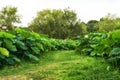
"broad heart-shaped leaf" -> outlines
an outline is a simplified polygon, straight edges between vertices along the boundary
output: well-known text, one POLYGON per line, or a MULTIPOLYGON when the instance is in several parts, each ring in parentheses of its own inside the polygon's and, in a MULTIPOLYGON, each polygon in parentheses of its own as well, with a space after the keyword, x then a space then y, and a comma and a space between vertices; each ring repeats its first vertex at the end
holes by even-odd
POLYGON ((7 49, 0 47, 0 53, 5 56, 8 57, 9 57, 9 51, 7 49))
POLYGON ((12 44, 14 43, 9 39, 4 39, 5 47, 11 51, 15 51, 13 52, 17 51, 16 46, 12 44))
POLYGON ((37 62, 39 61, 39 58, 38 58, 32 54, 31 54, 27 51, 26 50, 25 55, 31 59, 29 60, 33 60, 37 62))
POLYGON ((34 43, 36 43, 35 40, 36 39, 31 38, 27 38, 26 41, 26 45, 30 47, 31 46, 36 46, 36 44, 34 43))
POLYGON ((40 52, 39 48, 37 47, 31 47, 32 51, 36 54, 39 54, 40 52))
POLYGON ((120 55, 120 48, 113 48, 110 52, 110 54, 108 55, 112 56, 116 56, 120 55))
POLYGON ((24 50, 27 50, 27 46, 21 41, 17 40, 15 40, 16 47, 24 50))

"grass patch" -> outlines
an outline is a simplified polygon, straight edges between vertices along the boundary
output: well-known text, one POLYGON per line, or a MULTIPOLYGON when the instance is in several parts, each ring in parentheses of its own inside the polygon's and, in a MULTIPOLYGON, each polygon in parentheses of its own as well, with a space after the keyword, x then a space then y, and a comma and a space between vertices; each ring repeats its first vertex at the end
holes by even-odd
POLYGON ((38 64, 30 63, 24 63, 19 66, 15 67, 6 67, 2 70, 0 72, 0 76, 1 76, 0 80, 5 80, 6 76, 8 78, 17 78, 13 80, 17 80, 51 80, 120 80, 120 74, 118 70, 116 70, 112 69, 108 63, 106 63, 104 59, 100 58, 95 58, 86 56, 82 56, 78 54, 77 54, 73 51, 54 51, 46 53, 39 58, 41 58, 39 63, 38 64), (24 79, 20 79, 20 77, 22 78, 24 79), (109 66, 109 70, 108 68, 109 66))

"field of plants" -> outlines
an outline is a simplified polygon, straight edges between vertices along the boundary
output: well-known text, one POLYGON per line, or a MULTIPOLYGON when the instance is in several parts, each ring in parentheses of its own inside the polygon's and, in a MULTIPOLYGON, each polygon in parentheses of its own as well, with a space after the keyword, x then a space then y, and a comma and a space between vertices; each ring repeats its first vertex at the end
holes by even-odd
POLYGON ((80 44, 77 48, 76 50, 81 54, 92 56, 98 57, 102 57, 106 59, 113 67, 117 67, 118 69, 120 66, 120 62, 119 64, 120 60, 120 38, 119 33, 120 35, 120 30, 116 30, 108 33, 91 33, 80 38, 80 44))
MULTIPOLYGON (((106 16, 102 17, 98 20, 90 20, 87 22, 82 21, 78 16, 75 11, 70 9, 69 7, 64 9, 46 9, 38 11, 34 17, 28 24, 27 26, 22 26, 22 25, 21 17, 23 17, 16 12, 18 12, 17 7, 7 6, 3 7, 0 11, 0 80, 120 80, 120 24, 120 17, 118 17, 109 13, 106 16)), ((28 14, 31 12, 27 13, 28 14)))
MULTIPOLYGON (((44 67, 45 64, 56 66, 52 64, 60 63, 56 65, 61 65, 62 62, 65 61, 66 66, 74 65, 75 67, 70 69, 75 70, 77 67, 78 69, 74 73, 75 74, 74 78, 69 78, 63 74, 61 74, 62 76, 57 76, 62 80, 63 76, 67 79, 80 79, 84 80, 86 75, 90 73, 91 74, 92 73, 94 68, 92 69, 90 69, 89 73, 85 73, 84 75, 80 77, 78 73, 78 70, 81 75, 81 70, 84 70, 80 67, 84 65, 90 67, 90 65, 96 64, 100 67, 94 70, 101 70, 104 72, 99 73, 100 71, 96 72, 99 74, 101 74, 95 78, 94 78, 95 74, 90 76, 91 77, 87 77, 86 80, 90 80, 87 78, 93 79, 104 79, 109 80, 109 79, 113 80, 113 77, 104 77, 101 75, 105 72, 109 72, 110 74, 108 75, 116 74, 116 79, 120 79, 118 70, 119 70, 120 65, 119 60, 120 62, 120 44, 119 39, 120 41, 119 33, 120 35, 120 30, 116 30, 108 33, 92 33, 82 36, 76 38, 76 40, 65 39, 65 40, 60 39, 56 39, 50 38, 46 35, 40 34, 33 32, 32 32, 18 28, 17 28, 13 31, 0 31, 0 65, 1 71, 0 75, 3 76, 15 75, 12 73, 12 69, 15 73, 19 72, 22 68, 18 68, 23 66, 23 70, 25 72, 26 72, 24 67, 27 67, 27 63, 30 66, 31 66, 31 68, 29 67, 28 70, 31 69, 32 68, 35 72, 36 71, 35 75, 31 74, 25 74, 34 78, 37 75, 38 80, 41 79, 41 74, 43 77, 43 78, 47 78, 50 79, 46 76, 45 76, 42 75, 47 75, 42 71, 43 72, 39 73, 35 70, 35 68, 44 67), (84 61, 88 60, 87 59, 87 55, 88 56, 92 59, 93 59, 90 63, 84 61), (55 52, 54 55, 56 54, 58 56, 54 57, 53 55, 51 51, 57 51, 59 51, 57 53, 55 52), (79 65, 76 65, 76 61, 81 63, 83 62, 83 64, 78 66, 79 65), (64 50, 69 51, 67 53, 64 51, 62 53, 62 50, 64 50), (77 52, 74 53, 69 50, 73 50, 77 52), (68 65, 66 62, 66 61, 70 61, 68 65), (37 65, 36 67, 30 65, 37 65), (51 54, 46 54, 50 52, 51 52, 51 54), (80 57, 84 56, 84 59, 80 57), (105 71, 102 70, 103 67, 105 71), (73 64, 73 61, 74 61, 75 64, 73 64), (95 61, 95 63, 91 62, 94 61, 95 61), (93 60, 95 59, 96 57, 96 60, 93 60), (101 64, 104 63, 104 65, 101 64), (49 57, 47 56, 50 55, 49 57)), ((65 74, 67 75, 70 74, 74 74, 72 73, 74 72, 69 73, 69 68, 65 74)), ((64 68, 61 69, 64 69, 65 65, 60 66, 64 68)), ((20 74, 24 74, 22 72, 20 71, 20 74)), ((49 74, 52 75, 50 73, 46 73, 49 75, 49 74)), ((55 76, 56 76, 55 72, 54 75, 55 76)), ((40 69, 43 70, 43 68, 40 69)), ((59 69, 61 68, 56 68, 59 69)), ((25 80, 27 79, 22 79, 25 80)))
MULTIPOLYGON (((33 77, 33 80, 45 79, 49 79, 49 74, 50 76, 52 72, 55 79, 55 80, 58 79, 63 80, 64 77, 65 79, 66 80, 74 80, 79 79, 83 80, 104 79, 108 80, 111 79, 111 80, 116 79, 120 79, 119 74, 119 70, 120 62, 119 64, 120 58, 120 44, 119 39, 120 41, 119 33, 120 35, 120 30, 116 30, 108 33, 90 33, 83 36, 80 36, 75 39, 77 40, 63 39, 58 39, 50 38, 46 35, 33 32, 32 32, 18 28, 17 28, 13 31, 0 31, 0 66, 1 70, 0 75, 4 77, 2 78, 0 77, 3 80, 5 80, 7 75, 9 79, 10 78, 13 78, 8 75, 16 75, 12 72, 14 71, 15 73, 20 72, 15 76, 21 75, 21 78, 24 77, 20 74, 25 74, 27 78, 33 77), (66 71, 60 75, 60 74, 54 70, 51 70, 52 68, 58 70, 59 69, 66 71), (110 75, 114 75, 117 77, 107 77, 110 75), (99 71, 99 75, 95 75, 95 73, 93 73, 94 70, 97 74, 99 71), (61 67, 57 67, 57 69, 56 69, 56 65, 62 65, 61 67), (109 73, 108 75, 101 76, 105 73, 109 73), (47 66, 45 71, 44 72, 43 67, 47 66), (71 73, 69 69, 67 70, 65 69, 71 67, 71 73), (32 69, 32 71, 31 75, 26 72, 30 72, 32 69), (68 77, 69 74, 74 76, 72 77, 68 77), (21 68, 22 70, 26 73, 21 73, 21 68), (85 78, 88 74, 90 77, 85 78), (86 72, 87 69, 91 70, 90 71, 86 72), (73 49, 73 52, 69 51, 73 49), (52 51, 58 51, 56 52, 50 52, 52 51), (61 64, 65 62, 65 65, 61 64), (74 64, 74 67, 70 66, 74 64), (82 66, 86 68, 84 70, 82 66), (96 68, 95 66, 100 66, 96 68), (37 66, 35 68, 34 64, 35 65, 37 66), (75 71, 73 73, 72 69, 73 70, 75 71), (36 69, 38 70, 40 71, 36 71, 36 69)), ((23 79, 23 80, 27 80, 25 79, 23 79)))
POLYGON ((4 65, 15 65, 21 63, 23 61, 39 62, 39 58, 38 57, 46 52, 56 50, 72 50, 76 48, 79 42, 77 41, 73 41, 68 39, 64 40, 49 38, 45 35, 40 35, 36 33, 20 29, 21 28, 17 28, 13 31, 1 31, 0 34, 0 54, 1 52, 0 57, 0 65, 1 69, 4 65))

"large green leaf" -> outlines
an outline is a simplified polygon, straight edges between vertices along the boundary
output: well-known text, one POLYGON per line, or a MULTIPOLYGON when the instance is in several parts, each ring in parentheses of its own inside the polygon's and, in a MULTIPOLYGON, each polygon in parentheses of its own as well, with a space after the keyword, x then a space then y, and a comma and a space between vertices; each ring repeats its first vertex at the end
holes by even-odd
POLYGON ((37 47, 31 47, 32 51, 36 54, 39 54, 40 52, 39 48, 37 47))
POLYGON ((32 46, 36 46, 36 44, 35 39, 31 38, 27 38, 26 41, 27 46, 30 46, 28 47, 32 46))
POLYGON ((8 57, 9 57, 9 51, 7 49, 0 47, 0 53, 5 56, 8 57))
POLYGON ((9 39, 4 39, 5 47, 11 51, 17 51, 15 44, 14 46, 11 40, 9 39))
POLYGON ((15 43, 18 48, 25 50, 27 50, 27 47, 24 43, 24 42, 17 40, 15 40, 15 43))
POLYGON ((36 43, 37 47, 42 51, 44 51, 43 45, 39 43, 36 43))
POLYGON ((38 62, 39 61, 39 57, 38 59, 35 55, 31 54, 27 51, 26 50, 25 55, 29 57, 31 61, 32 60, 38 62))
POLYGON ((20 63, 21 61, 19 58, 13 55, 12 58, 13 58, 15 62, 20 63))
POLYGON ((120 48, 113 48, 110 53, 109 55, 112 56, 116 56, 120 55, 120 48))

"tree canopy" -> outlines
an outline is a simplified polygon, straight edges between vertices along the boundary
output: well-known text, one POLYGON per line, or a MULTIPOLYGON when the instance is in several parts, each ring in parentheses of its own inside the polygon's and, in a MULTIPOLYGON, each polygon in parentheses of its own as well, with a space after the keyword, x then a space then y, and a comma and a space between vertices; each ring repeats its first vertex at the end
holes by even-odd
POLYGON ((0 24, 3 25, 7 26, 8 29, 11 30, 14 28, 14 24, 16 23, 20 23, 20 15, 17 14, 17 8, 16 7, 6 6, 5 8, 4 6, 0 12, 0 24))
POLYGON ((62 38, 62 39, 70 37, 75 36, 82 34, 84 34, 84 31, 82 31, 86 29, 84 28, 83 30, 83 26, 80 21, 77 17, 76 13, 73 11, 69 9, 59 10, 61 9, 57 10, 55 9, 51 10, 47 9, 48 10, 39 11, 37 14, 37 15, 29 25, 29 28, 34 31, 40 33, 47 34, 51 37, 56 38, 62 38))
POLYGON ((94 26, 96 30, 100 31, 101 32, 107 32, 115 30, 118 20, 115 16, 116 15, 113 15, 109 13, 105 16, 106 17, 101 18, 99 22, 94 26))
POLYGON ((87 31, 90 32, 95 32, 96 31, 95 26, 98 22, 97 20, 91 20, 87 22, 87 31))

